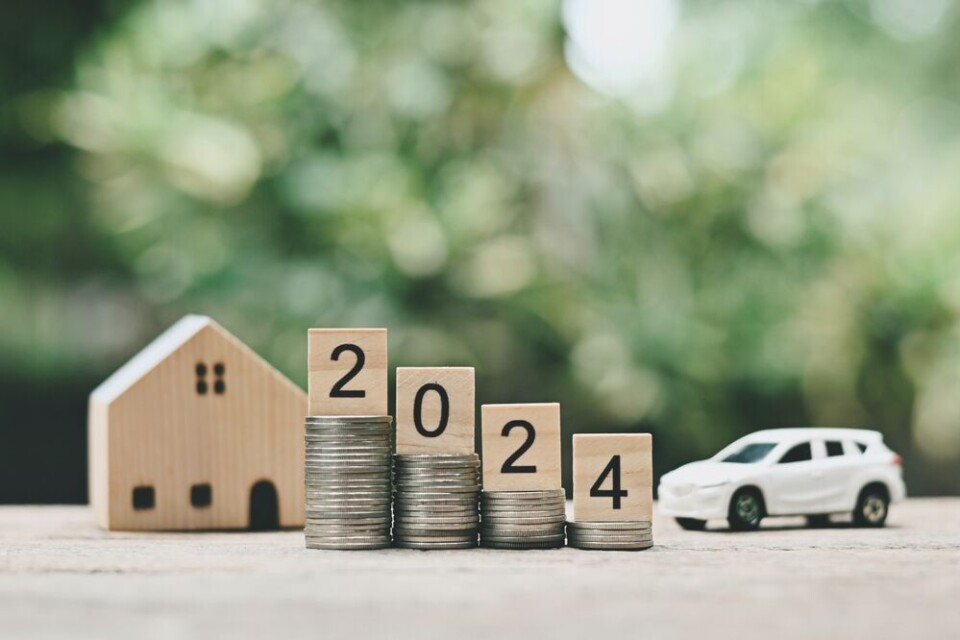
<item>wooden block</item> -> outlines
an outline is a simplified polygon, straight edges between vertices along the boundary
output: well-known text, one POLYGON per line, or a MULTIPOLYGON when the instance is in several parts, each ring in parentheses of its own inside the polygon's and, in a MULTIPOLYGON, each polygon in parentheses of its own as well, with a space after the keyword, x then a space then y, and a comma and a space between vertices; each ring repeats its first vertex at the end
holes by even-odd
POLYGON ((522 404, 482 405, 482 434, 483 490, 490 491, 550 490, 562 488, 561 470, 560 407, 558 403, 522 404))
POLYGON ((205 316, 187 316, 171 327, 91 393, 89 409, 89 463, 90 499, 98 524, 112 530, 198 530, 304 526, 304 449, 303 422, 307 409, 306 394, 221 326, 205 316))
POLYGON ((396 379, 396 402, 397 424, 396 449, 398 454, 439 453, 473 453, 475 449, 475 370, 471 367, 402 368, 397 368, 396 379))
POLYGON ((573 436, 574 521, 581 522, 652 521, 652 436, 648 434, 578 434, 573 436))
POLYGON ((353 416, 361 415, 382 416, 388 414, 387 370, 388 356, 387 329, 310 329, 308 333, 308 373, 309 415, 319 416, 330 415, 353 416))

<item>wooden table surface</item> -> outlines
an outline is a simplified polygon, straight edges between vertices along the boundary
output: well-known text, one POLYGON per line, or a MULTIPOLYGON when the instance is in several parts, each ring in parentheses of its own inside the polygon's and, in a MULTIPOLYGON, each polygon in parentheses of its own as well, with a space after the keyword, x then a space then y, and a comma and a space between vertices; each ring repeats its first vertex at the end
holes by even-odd
POLYGON ((666 518, 655 519, 655 549, 636 553, 563 550, 518 552, 482 550, 430 552, 413 551, 343 552, 305 550, 301 532, 172 534, 105 533, 97 529, 85 507, 0 507, 0 638, 287 638, 431 638, 514 637, 537 638, 791 638, 960 639, 960 499, 915 499, 893 506, 888 528, 869 531, 842 525, 807 530, 798 520, 770 521, 760 533, 684 532, 666 518))

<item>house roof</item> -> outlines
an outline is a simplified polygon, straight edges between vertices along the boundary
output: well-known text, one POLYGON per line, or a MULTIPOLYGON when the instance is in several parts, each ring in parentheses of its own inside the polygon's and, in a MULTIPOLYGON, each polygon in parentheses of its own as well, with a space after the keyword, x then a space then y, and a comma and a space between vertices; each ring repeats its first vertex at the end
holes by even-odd
POLYGON ((202 315, 187 315, 171 326, 108 378, 92 392, 90 400, 107 404, 112 402, 122 395, 137 382, 149 373, 202 330, 208 327, 213 327, 220 331, 226 339, 234 342, 244 351, 259 362, 285 383, 303 393, 300 389, 252 350, 209 317, 202 315))

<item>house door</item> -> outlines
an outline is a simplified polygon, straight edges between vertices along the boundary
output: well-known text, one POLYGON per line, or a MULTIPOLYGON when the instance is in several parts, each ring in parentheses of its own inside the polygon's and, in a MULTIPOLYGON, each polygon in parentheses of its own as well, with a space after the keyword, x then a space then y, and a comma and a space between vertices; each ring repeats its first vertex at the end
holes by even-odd
POLYGON ((279 509, 277 492, 272 482, 264 479, 254 484, 251 490, 249 509, 249 530, 270 530, 279 528, 279 509))

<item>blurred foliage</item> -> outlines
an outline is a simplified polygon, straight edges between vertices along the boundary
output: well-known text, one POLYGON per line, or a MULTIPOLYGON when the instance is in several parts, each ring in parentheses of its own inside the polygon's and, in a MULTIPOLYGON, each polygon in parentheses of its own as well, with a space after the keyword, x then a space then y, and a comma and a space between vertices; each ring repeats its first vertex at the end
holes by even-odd
POLYGON ((312 326, 390 326, 392 362, 399 365, 476 365, 481 401, 562 401, 565 432, 650 429, 657 435, 658 471, 712 453, 738 435, 763 427, 811 424, 878 427, 905 457, 913 492, 960 492, 960 106, 960 11, 952 0, 749 1, 655 0, 491 0, 479 2, 400 2, 277 0, 146 0, 125 11, 98 9, 104 18, 46 83, 14 84, 1 116, 5 145, 23 151, 0 179, 4 229, 0 243, 0 355, 22 375, 107 372, 185 312, 208 312, 301 384, 305 382, 305 328, 312 326))

